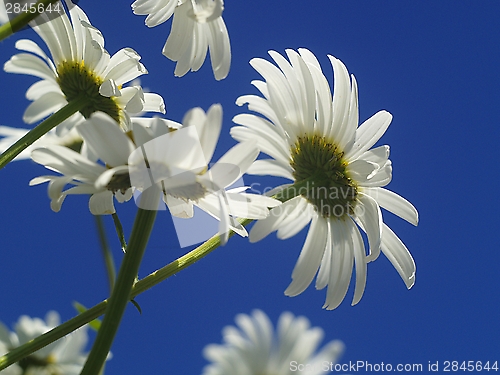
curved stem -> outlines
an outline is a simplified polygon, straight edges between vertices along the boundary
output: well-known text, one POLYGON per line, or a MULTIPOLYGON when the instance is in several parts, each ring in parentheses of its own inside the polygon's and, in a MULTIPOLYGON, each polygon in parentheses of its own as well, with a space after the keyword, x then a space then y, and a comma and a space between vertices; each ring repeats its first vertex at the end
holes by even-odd
POLYGON ((16 142, 0 155, 0 170, 24 150, 49 131, 74 114, 79 111, 87 105, 88 100, 84 95, 70 102, 34 128, 16 142))
POLYGON ((124 311, 129 300, 134 282, 138 272, 141 261, 155 221, 157 211, 144 210, 139 208, 132 231, 130 240, 112 293, 109 299, 104 318, 91 351, 83 369, 80 375, 94 375, 99 373, 111 348, 115 336, 121 321, 124 311))
POLYGON ((34 8, 29 8, 34 10, 33 12, 29 11, 27 12, 21 13, 16 17, 12 21, 0 26, 0 41, 5 39, 21 29, 43 12, 39 12, 39 10, 45 10, 49 4, 54 4, 57 0, 39 0, 34 6, 34 8))

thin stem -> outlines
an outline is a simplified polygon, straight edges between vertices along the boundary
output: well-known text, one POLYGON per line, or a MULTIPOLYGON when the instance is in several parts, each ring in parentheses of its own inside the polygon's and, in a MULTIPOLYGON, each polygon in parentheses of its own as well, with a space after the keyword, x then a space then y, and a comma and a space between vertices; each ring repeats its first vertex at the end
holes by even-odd
POLYGON ((125 254, 127 246, 127 245, 124 234, 123 228, 118 216, 115 212, 112 216, 115 226, 116 231, 122 248, 122 250, 125 254))
MULTIPOLYGON (((12 21, 0 26, 0 41, 1 41, 12 35, 14 33, 20 30, 39 15, 47 8, 49 4, 54 4, 57 0, 39 0, 33 7, 29 7, 28 12, 22 13, 15 17, 12 21), (33 12, 30 11, 33 10, 33 12), (39 11, 42 10, 42 12, 39 11)), ((14 2, 10 4, 15 4, 14 2)))
POLYGON ((49 131, 86 106, 88 99, 83 95, 70 102, 34 128, 7 149, 4 153, 0 155, 0 170, 24 150, 49 131))
POLYGON ((102 216, 98 215, 92 215, 94 216, 97 228, 99 240, 101 247, 102 254, 104 259, 106 269, 109 283, 110 293, 113 289, 116 277, 115 265, 114 261, 107 239, 104 224, 102 218, 102 216))
POLYGON ((99 373, 111 348, 115 336, 122 318, 127 303, 130 299, 132 288, 139 269, 140 264, 155 221, 157 211, 144 210, 139 208, 132 231, 130 240, 118 276, 117 280, 109 301, 101 327, 98 332, 95 342, 82 371, 80 375, 93 375, 99 373))

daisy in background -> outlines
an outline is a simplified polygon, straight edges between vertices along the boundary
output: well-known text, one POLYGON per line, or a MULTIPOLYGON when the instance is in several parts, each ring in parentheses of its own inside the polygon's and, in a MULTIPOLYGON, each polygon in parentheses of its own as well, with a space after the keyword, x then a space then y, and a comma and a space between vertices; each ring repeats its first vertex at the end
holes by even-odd
POLYGON ((294 198, 288 200, 283 205, 272 210, 269 217, 256 223, 250 233, 250 242, 259 241, 275 230, 279 239, 290 238, 311 222, 306 240, 292 274, 292 281, 284 293, 289 296, 296 296, 305 290, 317 274, 316 289, 328 288, 324 308, 334 309, 344 300, 350 281, 353 265, 356 270, 356 283, 352 305, 359 302, 365 290, 367 263, 376 259, 381 249, 393 265, 409 289, 415 282, 415 265, 412 257, 403 243, 382 220, 381 207, 417 226, 418 212, 407 200, 384 188, 392 179, 392 167, 389 159, 389 146, 372 147, 384 133, 392 120, 391 113, 380 111, 359 126, 357 83, 353 75, 351 80, 347 70, 340 60, 329 56, 334 72, 334 94, 332 99, 330 87, 315 56, 307 49, 299 49, 299 53, 292 50, 286 51, 289 61, 275 51, 268 52, 278 66, 262 59, 253 59, 250 63, 266 81, 252 81, 253 85, 262 93, 263 97, 251 95, 239 97, 237 105, 248 103, 249 109, 263 115, 239 114, 232 120, 239 125, 231 129, 232 136, 240 142, 255 138, 262 152, 272 158, 257 160, 248 171, 249 174, 280 176, 292 180, 298 188, 294 198), (367 234, 369 250, 367 255, 359 227, 367 234))
POLYGON ((318 353, 317 350, 324 336, 323 330, 318 327, 311 327, 308 319, 302 316, 296 317, 288 312, 282 313, 278 321, 276 333, 271 322, 265 313, 259 310, 254 310, 251 315, 241 314, 237 315, 235 319, 238 327, 228 326, 222 330, 224 344, 210 344, 205 347, 203 353, 206 359, 212 362, 204 368, 203 375, 290 375, 294 374, 311 375, 330 373, 330 367, 325 368, 325 364, 334 365, 344 350, 343 342, 337 340, 329 342, 318 353))
MULTIPOLYGON (((81 372, 87 356, 84 351, 88 339, 87 334, 87 327, 84 326, 61 339, 43 348, 1 372, 7 375, 52 375, 56 374, 73 375, 77 375, 81 372)), ((27 316, 21 316, 18 321, 15 327, 15 332, 11 332, 0 322, 0 356, 15 348, 45 333, 60 324, 60 318, 57 312, 53 311, 46 314, 45 321, 38 318, 31 318, 27 316)))
MULTIPOLYGON (((49 58, 35 42, 25 39, 16 42, 16 48, 24 52, 13 56, 3 65, 6 72, 32 75, 42 79, 31 86, 26 93, 26 97, 33 101, 24 112, 23 120, 27 123, 32 124, 50 115, 84 94, 88 104, 80 112, 75 114, 61 124, 56 129, 58 135, 64 135, 74 126, 97 111, 105 112, 121 125, 124 129, 128 129, 130 122, 130 115, 144 111, 165 112, 163 100, 158 94, 144 93, 140 86, 122 87, 128 82, 148 72, 140 61, 140 56, 133 50, 129 48, 122 49, 112 56, 104 49, 104 39, 100 31, 91 25, 85 13, 77 6, 66 0, 69 10, 71 21, 59 3, 60 17, 30 25, 45 42, 53 59, 49 58)), ((39 17, 48 17, 44 13, 39 17)))
POLYGON ((145 22, 148 27, 157 26, 174 16, 171 31, 163 49, 163 54, 168 58, 177 62, 174 74, 178 76, 183 76, 189 71, 198 71, 206 58, 207 51, 209 48, 212 67, 216 79, 221 80, 225 78, 229 71, 231 60, 231 53, 228 32, 222 17, 224 7, 223 0, 136 0, 132 5, 133 13, 139 15, 148 15, 145 22))

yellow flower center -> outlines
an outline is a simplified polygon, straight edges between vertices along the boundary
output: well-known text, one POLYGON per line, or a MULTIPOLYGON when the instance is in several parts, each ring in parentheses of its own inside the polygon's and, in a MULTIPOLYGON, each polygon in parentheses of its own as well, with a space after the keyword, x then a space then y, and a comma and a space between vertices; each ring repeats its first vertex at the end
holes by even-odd
POLYGON ((87 68, 83 62, 65 61, 60 64, 57 68, 58 77, 57 81, 68 102, 77 99, 80 95, 84 94, 88 101, 88 105, 83 108, 80 112, 85 118, 89 118, 91 114, 97 111, 101 111, 106 113, 116 121, 119 122, 121 109, 112 98, 103 96, 98 92, 103 80, 87 68))
POLYGON ((344 153, 335 144, 325 137, 317 135, 299 137, 291 149, 291 165, 296 184, 306 183, 298 192, 310 202, 321 215, 326 218, 333 216, 341 218, 352 212, 355 206, 358 189, 356 183, 350 178, 346 172, 347 163, 343 158, 344 153))

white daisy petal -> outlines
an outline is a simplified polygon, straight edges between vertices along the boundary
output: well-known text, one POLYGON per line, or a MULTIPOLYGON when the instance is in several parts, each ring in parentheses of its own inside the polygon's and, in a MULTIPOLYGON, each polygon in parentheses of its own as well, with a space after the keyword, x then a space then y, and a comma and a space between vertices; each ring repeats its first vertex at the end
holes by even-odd
POLYGON ((78 125, 77 129, 80 134, 89 147, 93 149, 100 157, 104 162, 110 166, 117 166, 126 164, 130 155, 136 148, 129 138, 125 135, 114 120, 103 112, 96 112, 86 121, 78 125))
POLYGON ((262 160, 257 160, 248 168, 247 173, 257 175, 270 175, 287 178, 288 179, 293 180, 292 171, 288 165, 286 166, 273 159, 264 159, 262 160))
POLYGON ((66 102, 64 96, 59 93, 55 92, 47 92, 29 105, 24 113, 23 118, 25 122, 30 124, 38 121, 48 116, 52 113, 58 110, 63 107, 66 102))
POLYGON ((408 201, 399 195, 389 190, 382 188, 368 188, 364 189, 364 193, 374 198, 381 207, 389 211, 403 219, 414 225, 418 225, 418 212, 414 206, 408 201))
POLYGON ((382 250, 384 254, 391 262, 405 283, 407 288, 409 289, 415 284, 415 277, 416 267, 413 259, 407 248, 388 226, 384 224, 383 229, 382 246, 382 250))
POLYGON ((26 74, 35 76, 40 78, 45 79, 53 80, 54 73, 47 65, 47 64, 38 57, 31 54, 24 53, 20 53, 11 57, 4 65, 4 71, 9 73, 26 74))
POLYGON ((296 197, 286 202, 282 205, 276 208, 270 210, 269 216, 265 219, 257 221, 253 226, 250 232, 249 237, 250 242, 258 242, 264 238, 272 232, 277 230, 280 224, 286 217, 291 207, 295 206, 300 197, 296 197))
POLYGON ((108 191, 104 191, 92 195, 89 201, 89 208, 92 214, 96 215, 113 214, 116 212, 114 207, 113 200, 113 196, 112 192, 108 191))
POLYGON ((367 195, 360 193, 358 199, 355 209, 356 218, 362 223, 363 230, 367 233, 369 245, 369 252, 368 261, 375 260, 380 252, 382 233, 382 224, 383 224, 381 211, 377 203, 374 199, 367 195))
POLYGON ((255 141, 250 141, 248 142, 240 143, 229 150, 218 160, 216 164, 211 167, 209 172, 203 176, 207 178, 221 188, 228 187, 241 177, 244 172, 247 171, 250 166, 255 160, 259 152, 255 141))
POLYGON ((328 232, 326 222, 317 216, 314 216, 307 237, 296 264, 292 273, 292 282, 285 291, 285 295, 291 296, 295 296, 303 292, 310 284, 317 272, 320 265, 321 260, 323 256, 328 232))
POLYGON ((380 111, 360 125, 356 131, 355 139, 353 145, 346 153, 345 157, 349 160, 353 160, 374 145, 386 131, 392 120, 392 115, 386 111, 380 111))
POLYGON ((364 245, 363 240, 359 231, 355 224, 351 221, 347 221, 347 222, 351 229, 351 236, 353 243, 353 251, 355 264, 356 278, 355 288, 352 303, 353 306, 357 304, 361 299, 365 290, 367 274, 367 262, 365 254, 365 249, 364 245))

